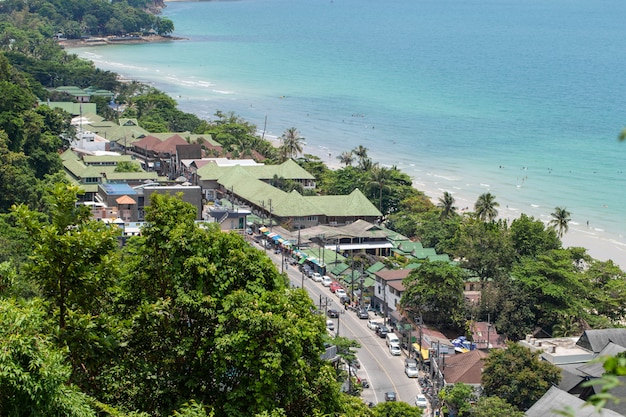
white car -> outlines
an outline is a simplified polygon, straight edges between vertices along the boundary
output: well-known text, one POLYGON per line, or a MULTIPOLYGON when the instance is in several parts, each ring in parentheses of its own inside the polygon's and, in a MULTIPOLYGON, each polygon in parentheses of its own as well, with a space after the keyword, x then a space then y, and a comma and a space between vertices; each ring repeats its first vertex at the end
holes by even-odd
POLYGON ((335 330, 334 329, 334 321, 329 319, 327 320, 326 321, 326 328, 331 331, 335 330))
POLYGON ((343 296, 347 296, 347 294, 344 290, 340 288, 335 291, 335 296, 336 294, 338 298, 341 298, 343 296))
POLYGON ((367 325, 369 329, 374 330, 378 329, 379 326, 380 328, 381 323, 374 320, 368 320, 368 321, 367 325))
POLYGON ((312 277, 313 281, 318 282, 322 282, 323 279, 320 273, 314 272, 312 275, 312 277))
POLYGON ((325 276, 322 277, 322 285, 326 287, 330 287, 330 285, 333 281, 330 277, 325 275, 325 276))
POLYGON ((395 344, 391 344, 389 347, 389 352, 390 350, 391 355, 396 356, 400 356, 401 354, 401 349, 399 345, 395 344))
POLYGON ((417 407, 422 408, 424 409, 428 407, 428 401, 424 395, 420 394, 419 393, 416 397, 415 404, 417 407))
POLYGON ((417 378, 419 375, 418 369, 415 360, 409 359, 408 358, 405 362, 405 372, 408 378, 417 378))

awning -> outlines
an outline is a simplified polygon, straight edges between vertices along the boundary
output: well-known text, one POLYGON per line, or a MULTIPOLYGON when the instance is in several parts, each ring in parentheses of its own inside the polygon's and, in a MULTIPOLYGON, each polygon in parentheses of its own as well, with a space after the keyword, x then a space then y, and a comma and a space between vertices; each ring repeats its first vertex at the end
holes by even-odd
POLYGON ((269 238, 274 238, 275 236, 279 236, 275 233, 270 233, 266 236, 269 238))
POLYGON ((429 350, 427 349, 423 349, 421 348, 419 343, 414 343, 413 346, 416 351, 420 353, 422 358, 424 361, 428 361, 429 359, 429 350))
POLYGON ((299 261, 298 264, 304 264, 302 263, 306 262, 306 257, 302 257, 299 261))
POLYGON ((269 232, 269 229, 267 227, 263 226, 264 227, 260 227, 259 230, 259 231, 263 233, 264 232, 269 232))
POLYGON ((274 235, 276 236, 271 236, 271 238, 276 242, 278 242, 283 239, 281 237, 280 235, 274 235))
MULTIPOLYGON (((338 248, 340 252, 341 251, 345 251, 367 249, 374 249, 389 248, 393 248, 393 246, 390 242, 379 241, 377 242, 362 243, 352 244, 340 244, 338 248)), ((333 250, 337 250, 337 245, 326 245, 325 249, 333 250)))

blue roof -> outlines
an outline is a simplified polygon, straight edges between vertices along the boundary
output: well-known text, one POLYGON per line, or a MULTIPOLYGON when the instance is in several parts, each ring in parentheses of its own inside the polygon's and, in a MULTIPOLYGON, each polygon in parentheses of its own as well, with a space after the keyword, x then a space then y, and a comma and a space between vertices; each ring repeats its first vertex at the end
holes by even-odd
POLYGON ((105 191, 108 195, 136 195, 137 193, 132 187, 127 184, 123 183, 106 183, 100 185, 105 191))

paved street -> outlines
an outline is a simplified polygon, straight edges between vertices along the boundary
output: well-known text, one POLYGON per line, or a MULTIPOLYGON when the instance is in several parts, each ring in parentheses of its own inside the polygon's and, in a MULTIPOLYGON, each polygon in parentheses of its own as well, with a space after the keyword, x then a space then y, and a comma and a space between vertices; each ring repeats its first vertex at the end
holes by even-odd
MULTIPOLYGON (((357 354, 361 367, 357 371, 357 377, 368 380, 371 388, 365 388, 362 395, 363 401, 377 403, 383 401, 385 392, 392 391, 396 392, 398 401, 403 401, 415 406, 415 397, 420 391, 417 378, 408 378, 404 371, 404 361, 406 357, 404 353, 400 356, 392 356, 389 352, 385 339, 377 336, 375 332, 367 327, 367 320, 358 318, 354 311, 347 310, 340 304, 338 299, 329 289, 303 275, 297 266, 288 265, 286 271, 293 287, 301 287, 302 281, 313 301, 321 310, 334 309, 340 311, 340 317, 335 320, 335 330, 341 336, 356 340, 361 344, 357 354)), ((281 266, 282 258, 281 254, 274 254, 271 249, 267 249, 267 254, 277 266, 280 271, 286 269, 281 266)), ((382 322, 383 318, 370 313, 370 318, 382 322)), ((260 244, 254 243, 255 247, 264 250, 260 244)))

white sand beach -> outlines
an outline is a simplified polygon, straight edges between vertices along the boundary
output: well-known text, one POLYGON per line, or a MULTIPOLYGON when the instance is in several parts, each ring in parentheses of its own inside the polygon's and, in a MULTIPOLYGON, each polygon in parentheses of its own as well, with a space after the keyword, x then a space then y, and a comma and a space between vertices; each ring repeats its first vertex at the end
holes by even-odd
MULTIPOLYGON (((594 228, 593 225, 581 224, 571 222, 568 230, 562 239, 563 247, 583 247, 587 249, 587 253, 594 258, 603 261, 611 260, 623 270, 626 270, 626 245, 606 237, 603 230, 594 228)), ((303 148, 303 153, 317 156, 331 169, 339 169, 343 167, 337 158, 338 155, 331 154, 324 148, 308 144, 303 148)), ((510 208, 504 202, 507 196, 497 196, 497 200, 501 202, 498 208, 499 218, 506 219, 510 222, 519 217, 524 211, 510 208)), ((413 182, 415 188, 425 193, 436 206, 443 191, 433 184, 419 183, 413 182)), ((466 208, 471 211, 478 196, 460 195, 453 190, 447 190, 455 197, 456 205, 460 211, 466 208)), ((526 212, 527 215, 541 218, 535 214, 526 212)), ((280 145, 278 138, 272 138, 276 143, 280 145)))

